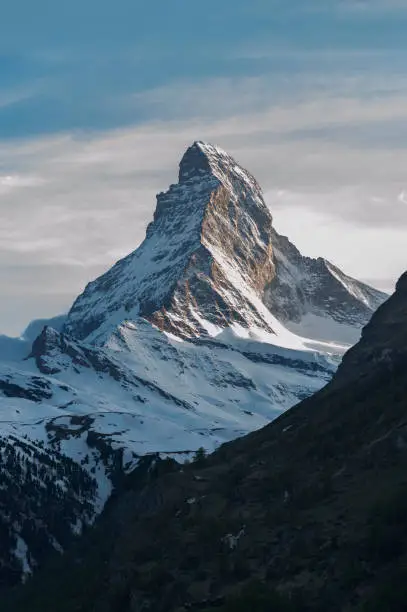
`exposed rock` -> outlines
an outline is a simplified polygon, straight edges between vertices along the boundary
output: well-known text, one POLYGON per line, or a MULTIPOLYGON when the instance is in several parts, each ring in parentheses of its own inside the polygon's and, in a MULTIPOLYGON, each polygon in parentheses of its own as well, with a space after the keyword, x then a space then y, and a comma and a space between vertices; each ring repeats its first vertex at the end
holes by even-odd
POLYGON ((246 328, 255 327, 274 332, 274 316, 285 321, 299 322, 307 312, 330 317, 335 321, 361 327, 375 309, 385 298, 384 294, 350 278, 325 260, 303 257, 287 238, 278 235, 272 225, 272 218, 256 180, 221 149, 197 141, 187 150, 180 163, 179 182, 157 196, 157 204, 153 221, 148 227, 145 241, 136 251, 117 263, 111 270, 87 286, 70 311, 64 330, 73 337, 103 344, 116 326, 124 320, 144 317, 159 328, 185 338, 204 335, 237 323, 246 328))
POLYGON ((281 320, 285 322, 300 322, 303 316, 309 313, 319 316, 328 317, 341 324, 352 325, 360 327, 367 323, 371 315, 384 300, 387 296, 383 293, 367 285, 348 276, 327 260, 322 258, 315 259, 302 256, 296 247, 285 237, 280 235, 272 229, 272 240, 276 272, 275 277, 266 289, 265 302, 269 309, 281 320))

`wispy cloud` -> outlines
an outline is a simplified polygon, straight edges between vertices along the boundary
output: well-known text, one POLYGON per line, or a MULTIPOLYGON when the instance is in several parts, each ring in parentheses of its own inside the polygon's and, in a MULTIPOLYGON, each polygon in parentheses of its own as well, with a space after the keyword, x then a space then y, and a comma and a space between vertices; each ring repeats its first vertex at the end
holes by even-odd
POLYGON ((0 145, 0 161, 16 171, 0 179, 4 223, 0 233, 0 269, 14 277, 18 266, 21 285, 32 294, 51 289, 57 303, 78 292, 85 283, 120 257, 133 250, 142 239, 155 205, 155 194, 176 180, 178 162, 185 148, 197 137, 216 142, 228 150, 257 176, 262 185, 279 229, 293 236, 305 252, 330 258, 354 275, 393 279, 403 268, 405 257, 402 249, 407 231, 407 206, 400 194, 407 189, 407 148, 384 146, 374 138, 371 146, 346 138, 338 138, 342 129, 357 125, 367 140, 378 123, 407 120, 407 100, 400 93, 381 99, 338 98, 332 95, 264 107, 264 102, 257 104, 252 91, 262 91, 261 83, 248 94, 248 107, 228 118, 221 108, 218 118, 205 116, 201 100, 204 91, 208 97, 232 97, 251 83, 222 81, 184 90, 162 89, 144 92, 144 102, 168 100, 168 105, 194 106, 196 116, 185 120, 176 119, 99 133, 49 137, 0 145), (378 236, 386 249, 377 257, 378 236), (332 239, 335 233, 344 237, 340 241, 332 239), (316 244, 322 251, 315 253, 316 244))
POLYGON ((331 1, 241 0, 184 4, 183 0, 168 3, 133 0, 72 0, 64 5, 38 0, 28 17, 25 3, 16 0, 5 7, 0 25, 0 189, 2 220, 0 227, 0 279, 3 289, 0 311, 0 329, 17 331, 28 318, 66 307, 87 281, 139 244, 155 207, 155 194, 176 180, 177 164, 185 148, 196 138, 214 141, 234 154, 261 181, 278 228, 291 235, 305 252, 327 256, 356 276, 393 280, 405 264, 403 241, 407 230, 406 182, 407 150, 406 3, 397 0, 331 1))

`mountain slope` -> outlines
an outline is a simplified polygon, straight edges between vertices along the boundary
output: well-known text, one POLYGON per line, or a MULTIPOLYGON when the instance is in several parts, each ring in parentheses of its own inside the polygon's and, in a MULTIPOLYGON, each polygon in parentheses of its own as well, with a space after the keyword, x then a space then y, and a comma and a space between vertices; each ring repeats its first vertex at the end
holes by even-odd
POLYGON ((80 418, 83 423, 81 461, 87 452, 86 437, 89 431, 103 437, 115 449, 126 449, 128 466, 139 454, 194 451, 202 445, 210 451, 223 442, 263 426, 281 412, 320 388, 330 379, 341 354, 358 335, 360 329, 384 295, 344 275, 326 261, 303 257, 287 239, 277 235, 257 181, 227 154, 215 147, 197 141, 187 150, 180 163, 179 182, 157 198, 157 208, 142 245, 85 289, 66 316, 47 323, 28 351, 28 343, 40 329, 38 321, 28 327, 22 340, 3 340, 4 349, 0 355, 0 393, 3 397, 2 427, 54 444, 54 435, 48 436, 50 424, 63 423, 65 435, 64 452, 77 458, 78 437, 71 419, 80 418), (300 333, 310 316, 317 325, 308 336, 300 333), (320 335, 324 322, 326 334, 320 335))
MULTIPOLYGON (((331 263, 323 258, 314 259, 302 256, 296 247, 285 237, 272 230, 272 240, 276 275, 270 286, 266 289, 265 302, 269 309, 283 322, 288 324, 289 328, 306 336, 309 332, 317 334, 320 339, 324 339, 323 318, 329 318, 338 325, 329 327, 329 334, 337 333, 343 338, 348 325, 360 327, 368 321, 371 315, 384 300, 384 294, 348 276, 331 263)), ((339 339, 332 336, 328 339, 339 339)))
POLYGON ((72 460, 56 451, 51 450, 10 433, 7 437, 0 436, 0 532, 1 536, 0 571, 0 587, 21 583, 21 576, 24 580, 52 554, 63 552, 74 536, 80 534, 84 526, 89 525, 94 518, 94 505, 97 487, 95 479, 84 469, 72 460))
POLYGON ((31 324, 20 339, 0 338, 0 430, 4 436, 28 437, 31 442, 70 457, 96 481, 96 492, 91 501, 93 516, 99 513, 119 481, 146 456, 173 457, 182 462, 201 447, 211 452, 223 443, 266 425, 289 407, 319 390, 330 380, 345 349, 358 338, 361 327, 385 295, 343 274, 328 261, 303 257, 289 241, 276 233, 259 187, 254 178, 221 149, 197 141, 186 152, 181 161, 178 183, 157 197, 157 208, 142 245, 101 277, 90 283, 66 316, 31 324))
POLYGON ((61 610, 82 612, 138 611, 176 611, 217 609, 229 612, 250 609, 304 611, 403 611, 406 605, 407 529, 407 423, 406 343, 407 325, 406 275, 398 283, 396 293, 374 315, 361 340, 346 357, 336 380, 261 430, 221 447, 210 457, 181 470, 169 462, 166 474, 153 474, 144 482, 128 480, 128 490, 110 505, 93 534, 77 546, 62 564, 40 576, 12 599, 13 609, 27 612, 61 610), (357 359, 363 360, 385 344, 388 358, 371 361, 369 376, 355 377, 352 372, 357 359))
POLYGON ((83 422, 82 436, 85 442, 89 430, 101 435, 115 448, 127 448, 129 458, 150 452, 191 452, 202 446, 212 451, 220 443, 260 427, 301 398, 309 395, 330 379, 337 365, 330 358, 311 350, 287 349, 236 337, 193 343, 176 342, 139 319, 137 325, 128 323, 119 327, 106 348, 84 344, 46 327, 34 343, 28 359, 18 363, 0 365, 0 391, 4 418, 2 430, 17 430, 35 439, 44 439, 53 444, 50 433, 59 423, 64 429, 64 450, 70 455, 78 452, 78 418, 83 422), (70 435, 73 447, 70 451, 70 435))
POLYGON ((369 379, 377 366, 379 365, 391 375, 394 364, 405 358, 407 343, 407 331, 405 324, 407 317, 407 272, 398 281, 395 293, 389 301, 384 303, 377 311, 372 319, 363 330, 362 337, 357 347, 349 350, 339 369, 338 373, 335 379, 337 385, 345 384, 353 379, 369 379))

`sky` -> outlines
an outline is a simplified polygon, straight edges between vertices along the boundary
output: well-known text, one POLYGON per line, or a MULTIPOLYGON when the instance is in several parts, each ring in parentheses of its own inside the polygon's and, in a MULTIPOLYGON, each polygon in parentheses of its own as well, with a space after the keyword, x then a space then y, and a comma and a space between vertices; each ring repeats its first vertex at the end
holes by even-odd
POLYGON ((260 181, 277 230, 288 236, 306 255, 326 257, 349 274, 390 292, 407 265, 407 0, 210 0, 204 2, 152 0, 72 0, 64 4, 48 0, 15 0, 4 5, 0 25, 0 279, 0 332, 17 336, 31 319, 64 313, 87 283, 141 243, 155 207, 155 195, 176 181, 179 159, 193 140, 209 141, 227 150, 260 181))

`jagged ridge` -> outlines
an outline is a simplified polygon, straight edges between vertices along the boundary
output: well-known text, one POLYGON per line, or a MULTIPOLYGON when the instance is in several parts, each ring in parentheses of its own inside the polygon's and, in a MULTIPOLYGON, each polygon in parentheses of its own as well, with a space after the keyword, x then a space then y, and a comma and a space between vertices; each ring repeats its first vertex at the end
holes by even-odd
POLYGON ((269 328, 260 303, 256 305, 256 298, 261 296, 266 283, 270 283, 275 273, 271 253, 270 233, 272 218, 263 200, 260 189, 253 177, 239 167, 230 156, 219 149, 196 142, 185 154, 180 164, 179 183, 157 197, 157 205, 153 221, 148 227, 145 241, 139 249, 118 263, 109 272, 90 284, 74 304, 65 327, 66 332, 80 338, 103 334, 103 324, 108 318, 117 322, 140 315, 154 323, 160 328, 184 336, 191 336, 206 332, 201 320, 223 327, 234 321, 269 328))
POLYGON ((264 201, 261 190, 255 179, 226 153, 219 148, 196 141, 186 152, 180 163, 179 182, 157 196, 157 204, 153 221, 148 227, 145 240, 140 247, 87 287, 72 307, 65 325, 65 332, 77 338, 100 343, 105 343, 111 333, 123 320, 144 317, 161 329, 182 337, 191 337, 217 333, 221 329, 237 323, 246 328, 255 327, 278 333, 275 317, 286 322, 299 322, 307 312, 330 317, 337 322, 360 327, 366 323, 371 313, 385 298, 384 294, 348 277, 326 260, 303 257, 287 238, 280 236, 272 226, 272 217, 264 201))

